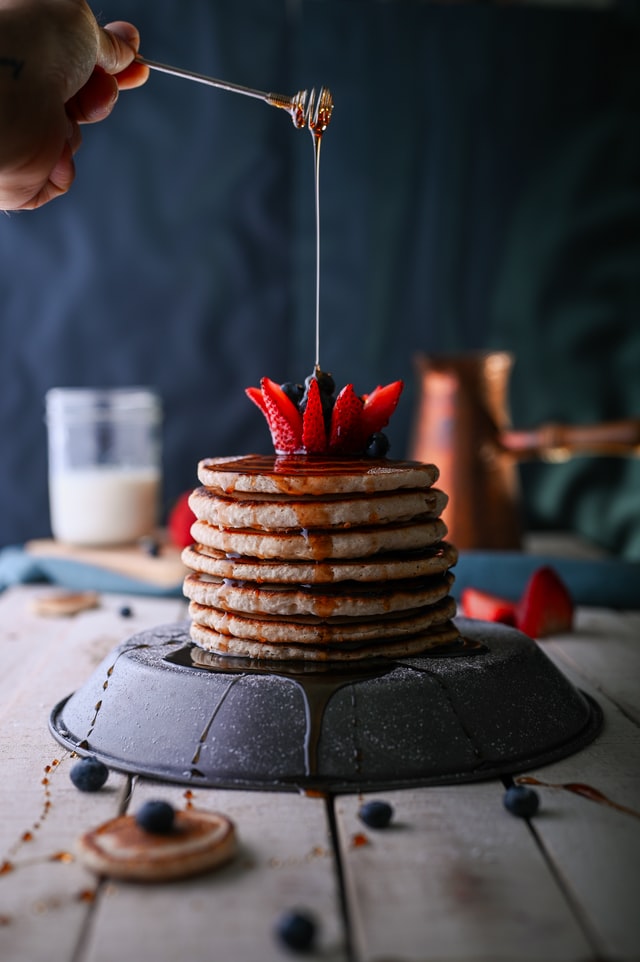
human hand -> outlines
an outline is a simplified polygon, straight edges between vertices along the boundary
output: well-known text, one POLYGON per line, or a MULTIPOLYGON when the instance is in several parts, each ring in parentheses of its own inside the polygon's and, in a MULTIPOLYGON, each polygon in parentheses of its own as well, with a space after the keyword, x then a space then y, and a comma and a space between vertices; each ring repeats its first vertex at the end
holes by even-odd
POLYGON ((75 178, 74 156, 81 143, 80 124, 98 122, 111 114, 120 90, 140 86, 147 78, 149 69, 133 61, 139 44, 138 30, 131 24, 119 21, 100 28, 84 0, 0 0, 0 210, 35 209, 67 191, 75 178))

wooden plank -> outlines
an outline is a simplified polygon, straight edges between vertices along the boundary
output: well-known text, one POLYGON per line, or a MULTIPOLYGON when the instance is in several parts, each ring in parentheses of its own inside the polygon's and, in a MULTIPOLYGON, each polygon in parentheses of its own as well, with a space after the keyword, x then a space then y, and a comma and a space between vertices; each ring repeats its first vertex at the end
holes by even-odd
POLYGON ((50 698, 57 700, 68 694, 84 681, 89 674, 110 651, 133 634, 161 623, 168 623, 186 617, 186 604, 183 600, 139 596, 104 594, 99 597, 99 607, 76 616, 62 617, 44 617, 35 613, 34 604, 39 597, 51 594, 51 586, 17 586, 0 594, 0 721, 5 714, 14 712, 12 706, 23 685, 31 686, 36 675, 46 671, 50 698), (130 617, 121 616, 122 609, 130 610, 130 617))
POLYGON ((89 795, 78 792, 68 778, 72 757, 53 741, 47 730, 48 716, 55 701, 83 682, 103 654, 134 630, 171 620, 183 610, 181 603, 109 597, 100 609, 75 618, 37 619, 29 612, 29 601, 43 588, 14 588, 0 596, 0 623, 5 636, 0 647, 0 678, 3 682, 0 733, 0 753, 3 775, 0 833, 0 927, 0 958, 9 962, 49 962, 55 949, 55 959, 70 959, 92 906, 96 880, 71 857, 74 840, 79 831, 118 812, 127 780, 113 772, 102 791, 89 795), (131 619, 123 619, 117 612, 125 600, 135 613, 131 619))
MULTIPOLYGON (((196 789, 190 802, 194 807, 223 812, 235 821, 240 844, 238 857, 230 864, 204 876, 156 886, 141 886, 111 880, 94 908, 91 926, 79 962, 111 962, 115 959, 152 959, 156 962, 172 962, 182 958, 202 962, 214 959, 248 962, 275 962, 293 957, 274 937, 273 928, 282 911, 295 907, 311 910, 318 921, 318 956, 333 962, 346 960, 336 878, 324 801, 294 794, 237 792, 196 789)), ((141 780, 136 786, 130 808, 134 812, 145 798, 164 798, 179 808, 186 806, 185 789, 141 780)))
POLYGON ((503 788, 498 782, 383 793, 395 810, 394 824, 383 831, 365 828, 356 815, 362 799, 352 795, 336 801, 336 813, 352 929, 358 962, 394 958, 409 962, 462 962, 563 962, 593 959, 594 954, 547 866, 525 822, 506 813, 502 804, 503 788))
POLYGON ((531 774, 550 786, 538 786, 542 804, 541 815, 534 820, 535 830, 550 860, 597 942, 603 957, 636 962, 640 959, 640 913, 637 908, 640 882, 640 728, 601 694, 586 686, 584 678, 570 671, 551 649, 550 654, 573 683, 597 698, 605 714, 604 729, 595 742, 583 751, 531 774), (557 785, 585 786, 580 790, 596 796, 596 801, 557 785))
POLYGON ((564 667, 570 669, 617 705, 640 725, 640 612, 625 612, 600 609, 578 609, 575 630, 542 642, 543 649, 554 652, 564 667))
MULTIPOLYGON (((79 793, 67 779, 72 760, 47 734, 47 717, 54 702, 81 684, 106 653, 135 630, 172 620, 185 606, 146 598, 107 598, 102 608, 62 622, 50 622, 49 643, 43 642, 36 670, 20 670, 15 693, 0 725, 0 757, 11 780, 11 793, 0 823, 0 863, 10 862, 12 869, 0 875, 0 958, 9 962, 50 960, 54 945, 56 959, 152 958, 174 962, 187 951, 194 962, 215 957, 266 961, 290 957, 271 936, 274 923, 282 909, 301 904, 313 908, 319 918, 322 958, 341 961, 345 958, 337 886, 324 801, 289 795, 197 791, 192 803, 228 812, 237 824, 242 846, 241 856, 223 872, 169 886, 146 888, 116 883, 101 885, 77 862, 69 858, 77 834, 118 813, 128 780, 113 773, 103 791, 90 795, 79 793), (122 620, 117 611, 125 599, 135 612, 132 618, 122 620)), ((184 788, 139 781, 135 789, 135 806, 146 796, 167 797, 185 805, 184 788)), ((12 619, 37 589, 19 590, 9 603, 9 595, 0 599, 0 616, 11 607, 12 619)), ((36 624, 32 620, 20 637, 26 646, 36 624)))

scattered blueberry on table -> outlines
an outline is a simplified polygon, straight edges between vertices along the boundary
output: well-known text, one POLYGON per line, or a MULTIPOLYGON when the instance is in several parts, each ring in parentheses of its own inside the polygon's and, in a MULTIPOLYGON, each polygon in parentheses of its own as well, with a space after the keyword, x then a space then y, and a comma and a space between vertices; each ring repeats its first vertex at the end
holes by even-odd
POLYGON ((70 770, 70 778, 75 787, 84 792, 95 792, 101 789, 108 779, 109 771, 106 765, 94 757, 86 757, 77 762, 70 770))
POLYGON ((308 912, 301 910, 290 910, 283 913, 276 922, 275 933, 280 942, 290 949, 301 952, 307 951, 312 947, 316 934, 316 923, 314 919, 308 912))
POLYGON ((524 785, 512 785, 506 791, 503 798, 504 807, 513 815, 523 818, 528 818, 532 817, 537 813, 539 806, 539 794, 533 789, 524 785))
POLYGON ((144 830, 153 834, 170 834, 173 828, 175 815, 175 810, 171 804, 162 800, 149 800, 143 804, 136 814, 135 818, 137 825, 144 830))
POLYGON ((160 546, 158 541, 155 538, 148 536, 140 538, 138 543, 141 550, 150 557, 158 557, 160 553, 160 546))
POLYGON ((393 816, 393 809, 391 805, 385 801, 373 800, 363 803, 359 810, 359 817, 363 823, 372 828, 386 828, 390 823, 393 816))
POLYGON ((127 605, 125 605, 120 608, 119 612, 120 616, 124 618, 128 618, 133 615, 133 611, 131 607, 127 605))

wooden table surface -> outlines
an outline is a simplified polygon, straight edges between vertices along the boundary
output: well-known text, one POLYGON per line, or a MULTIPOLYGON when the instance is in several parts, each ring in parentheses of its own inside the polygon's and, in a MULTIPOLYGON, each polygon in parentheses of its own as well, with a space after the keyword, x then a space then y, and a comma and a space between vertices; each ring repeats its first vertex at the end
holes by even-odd
POLYGON ((357 818, 362 795, 325 799, 287 793, 242 792, 195 788, 190 799, 184 786, 164 785, 112 772, 105 788, 91 795, 77 791, 68 777, 73 759, 48 733, 48 717, 53 705, 83 683, 109 651, 136 631, 185 618, 185 605, 177 600, 102 595, 99 608, 68 618, 42 617, 33 611, 33 599, 52 590, 41 585, 12 588, 0 595, 0 959, 4 962, 259 962, 293 958, 273 937, 274 921, 290 907, 311 908, 318 921, 318 943, 310 958, 372 962, 626 962, 640 959, 640 612, 580 609, 575 632, 543 641, 544 650, 573 682, 597 699, 606 715, 604 729, 591 747, 531 774, 540 780, 541 810, 531 822, 514 817, 503 809, 501 781, 379 793, 394 806, 394 824, 384 831, 367 828, 357 818), (217 872, 177 883, 146 886, 95 878, 71 855, 79 833, 152 797, 219 811, 235 820, 241 845, 237 859, 217 872), (561 787, 583 782, 601 794, 597 801, 561 787), (123 604, 131 608, 130 618, 120 614, 123 604))

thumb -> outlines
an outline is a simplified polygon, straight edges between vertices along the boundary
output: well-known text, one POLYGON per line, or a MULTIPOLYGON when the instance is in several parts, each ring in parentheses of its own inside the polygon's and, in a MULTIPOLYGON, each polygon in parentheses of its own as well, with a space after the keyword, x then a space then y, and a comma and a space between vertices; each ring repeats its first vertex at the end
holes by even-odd
POLYGON ((96 63, 104 69, 108 74, 118 74, 131 64, 138 50, 140 39, 138 30, 134 25, 123 21, 117 21, 99 29, 98 38, 98 48, 96 63))

